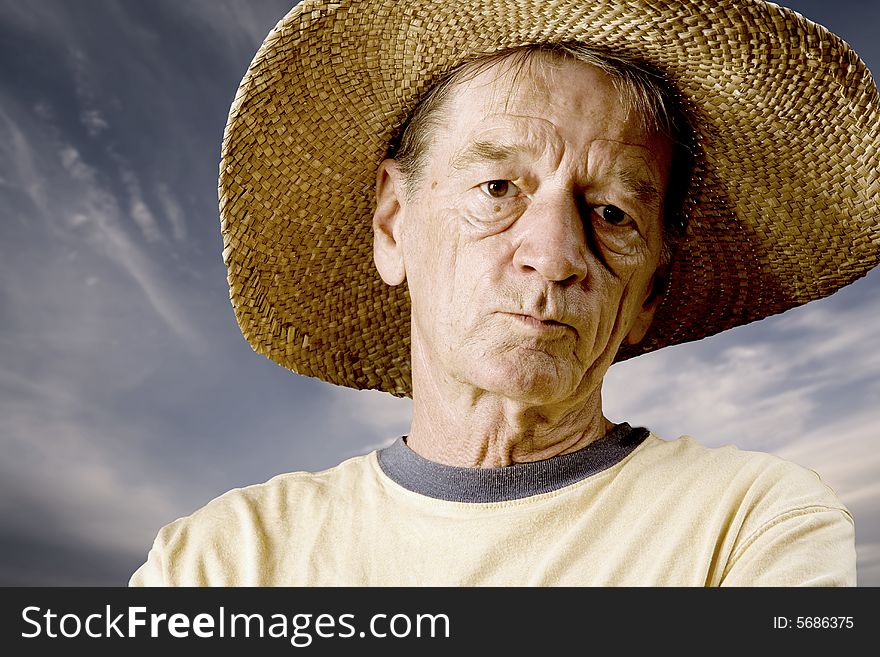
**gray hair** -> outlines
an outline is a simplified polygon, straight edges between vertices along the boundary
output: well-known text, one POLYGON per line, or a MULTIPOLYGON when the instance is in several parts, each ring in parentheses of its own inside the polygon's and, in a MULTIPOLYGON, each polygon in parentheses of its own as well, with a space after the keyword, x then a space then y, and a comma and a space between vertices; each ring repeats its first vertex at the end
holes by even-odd
POLYGON ((412 194, 420 182, 426 152, 436 131, 444 117, 443 110, 446 99, 457 84, 472 79, 498 62, 507 61, 517 75, 541 53, 559 59, 575 60, 597 67, 609 76, 614 87, 621 96, 627 115, 634 114, 646 131, 666 135, 673 143, 673 155, 663 214, 663 248, 660 264, 667 264, 671 261, 675 246, 685 230, 684 202, 692 168, 694 144, 693 132, 675 91, 659 71, 637 59, 574 42, 555 44, 537 44, 504 50, 470 60, 449 72, 423 96, 390 144, 387 156, 396 160, 407 181, 406 192, 412 194))

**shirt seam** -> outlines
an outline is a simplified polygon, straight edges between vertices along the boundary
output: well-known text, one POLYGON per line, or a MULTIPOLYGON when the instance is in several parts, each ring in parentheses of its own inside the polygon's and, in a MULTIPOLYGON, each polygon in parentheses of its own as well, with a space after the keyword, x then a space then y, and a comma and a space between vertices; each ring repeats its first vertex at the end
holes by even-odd
POLYGON ((839 512, 854 526, 854 521, 850 512, 846 508, 817 504, 788 509, 781 512, 766 521, 752 532, 743 543, 731 556, 722 574, 722 580, 728 576, 731 570, 749 547, 755 543, 761 536, 774 527, 787 520, 798 517, 829 511, 839 512))

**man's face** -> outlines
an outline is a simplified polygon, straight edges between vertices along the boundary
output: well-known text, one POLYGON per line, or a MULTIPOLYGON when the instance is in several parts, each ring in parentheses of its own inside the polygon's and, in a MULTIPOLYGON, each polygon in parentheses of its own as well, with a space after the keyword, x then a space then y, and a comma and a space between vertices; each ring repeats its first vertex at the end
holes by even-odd
POLYGON ((530 403, 550 403, 586 396, 597 389, 622 340, 637 342, 644 335, 658 301, 651 291, 661 252, 662 210, 671 157, 670 140, 644 131, 635 117, 627 117, 619 94, 603 71, 583 63, 542 58, 514 74, 504 61, 455 86, 442 111, 443 120, 431 137, 418 185, 407 195, 394 163, 386 161, 380 174, 377 220, 385 216, 394 247, 386 254, 377 246, 376 257, 380 272, 391 257, 406 277, 411 299, 414 386, 433 379, 433 384, 462 384, 530 403))

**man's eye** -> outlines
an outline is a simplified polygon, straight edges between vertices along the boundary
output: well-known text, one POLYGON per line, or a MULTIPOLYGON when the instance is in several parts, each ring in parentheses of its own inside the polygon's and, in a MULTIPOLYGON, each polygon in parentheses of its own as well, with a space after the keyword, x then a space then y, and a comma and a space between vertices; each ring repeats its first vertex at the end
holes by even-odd
POLYGON ((499 199, 504 198, 510 198, 517 195, 519 191, 518 187, 510 181, 506 180, 493 180, 480 184, 479 187, 485 194, 493 198, 499 199))
POLYGON ((596 206, 594 211, 606 222, 613 225, 624 225, 631 222, 632 220, 625 212, 616 206, 612 205, 596 206))

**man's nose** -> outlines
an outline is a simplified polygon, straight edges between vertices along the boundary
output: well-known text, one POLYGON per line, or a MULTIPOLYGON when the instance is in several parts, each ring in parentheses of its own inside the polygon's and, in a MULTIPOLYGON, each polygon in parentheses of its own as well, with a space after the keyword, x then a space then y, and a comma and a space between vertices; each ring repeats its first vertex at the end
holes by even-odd
POLYGON ((583 281, 587 274, 585 220, 583 214, 586 210, 572 192, 555 194, 551 197, 533 201, 516 223, 522 231, 521 240, 514 254, 514 266, 526 271, 535 271, 547 280, 569 285, 583 281))

